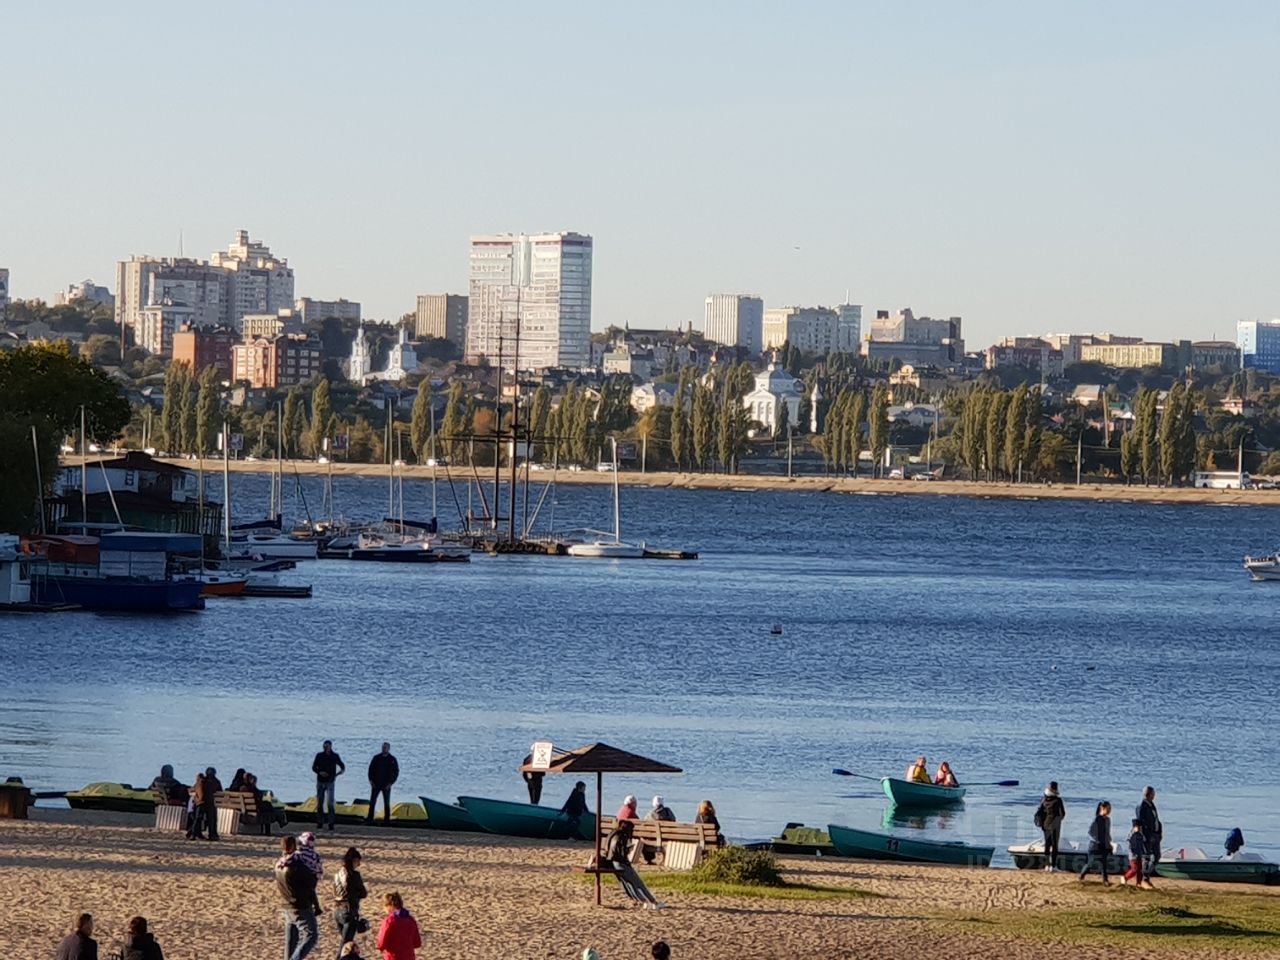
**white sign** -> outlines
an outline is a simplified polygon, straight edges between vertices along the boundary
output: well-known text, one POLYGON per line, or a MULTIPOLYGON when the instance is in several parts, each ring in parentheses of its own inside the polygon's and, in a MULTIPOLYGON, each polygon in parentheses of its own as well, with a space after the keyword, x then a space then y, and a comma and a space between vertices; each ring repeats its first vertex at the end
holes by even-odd
POLYGON ((538 741, 531 745, 531 758, 530 766, 535 769, 546 770, 550 768, 553 752, 553 744, 549 741, 538 741))

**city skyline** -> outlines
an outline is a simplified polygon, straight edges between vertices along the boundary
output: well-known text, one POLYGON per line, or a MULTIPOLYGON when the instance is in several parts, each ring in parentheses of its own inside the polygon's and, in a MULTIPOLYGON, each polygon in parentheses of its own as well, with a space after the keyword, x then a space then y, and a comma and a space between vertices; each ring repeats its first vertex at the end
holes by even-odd
POLYGON ((560 14, 508 8, 497 31, 480 11, 389 6, 352 16, 344 8, 252 9, 253 42, 244 43, 235 2, 205 23, 194 9, 165 11, 179 44, 155 48, 127 19, 83 3, 10 14, 12 99, 7 124, 25 147, 8 151, 0 218, 0 266, 11 269, 13 297, 48 299, 85 276, 110 284, 115 262, 139 255, 203 255, 241 225, 290 259, 300 296, 361 301, 366 317, 392 319, 413 311, 418 293, 467 291, 467 237, 498 231, 575 230, 595 238, 592 325, 701 326, 705 297, 721 292, 755 292, 767 306, 862 303, 867 314, 910 306, 923 316, 964 316, 968 340, 987 344, 1006 334, 1122 328, 1152 339, 1230 337, 1237 321, 1280 315, 1280 257, 1273 231, 1280 195, 1267 168, 1278 135, 1264 122, 1280 84, 1267 66, 1280 12, 1265 4, 1236 4, 1228 14, 1187 6, 1120 9, 1089 3, 1054 13, 998 3, 961 11, 937 5, 912 13, 814 3, 780 10, 657 4, 642 23, 605 9, 560 14), (483 37, 491 58, 533 73, 526 91, 500 71, 475 71, 460 44, 437 44, 428 60, 418 50, 422 35, 483 37), (144 89, 150 116, 168 117, 138 150, 134 127, 114 122, 121 97, 144 89), (538 69, 562 60, 587 79, 564 99, 538 98, 538 69), (237 99, 192 95, 238 79, 271 95, 272 110, 246 113, 237 99), (324 58, 266 56, 287 38, 292 50, 343 48, 345 70, 333 72, 324 58), (51 43, 70 67, 51 73, 40 64, 51 43), (330 149, 292 149, 323 134, 330 149), (440 130, 464 127, 468 138, 440 138, 440 130))

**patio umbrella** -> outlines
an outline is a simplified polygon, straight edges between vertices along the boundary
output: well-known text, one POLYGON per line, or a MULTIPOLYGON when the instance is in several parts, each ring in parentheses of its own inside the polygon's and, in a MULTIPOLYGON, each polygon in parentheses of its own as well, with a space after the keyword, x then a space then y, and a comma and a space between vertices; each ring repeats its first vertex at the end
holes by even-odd
POLYGON ((596 774, 596 798, 595 845, 596 857, 595 880, 595 894, 597 906, 601 903, 601 876, 598 857, 600 847, 603 785, 603 773, 633 774, 671 774, 683 772, 680 768, 634 754, 606 744, 597 742, 565 753, 554 752, 548 766, 536 767, 531 763, 521 765, 520 772, 538 772, 560 774, 596 774))

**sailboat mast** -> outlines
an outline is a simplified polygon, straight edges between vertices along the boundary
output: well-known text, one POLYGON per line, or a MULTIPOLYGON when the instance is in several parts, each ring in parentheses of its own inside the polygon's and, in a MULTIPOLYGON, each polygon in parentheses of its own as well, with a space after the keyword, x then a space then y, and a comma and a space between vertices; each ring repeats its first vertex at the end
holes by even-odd
POLYGON ((224 558, 230 558, 231 520, 231 514, 229 468, 229 439, 228 424, 224 421, 222 436, 223 468, 223 522, 224 558))
POLYGON ((392 451, 392 412, 389 399, 384 398, 387 408, 386 440, 385 445, 387 463, 389 467, 388 480, 388 499, 387 518, 390 519, 395 517, 394 494, 394 465, 392 451))
POLYGON ((277 406, 277 469, 274 481, 272 513, 273 518, 280 522, 282 517, 283 507, 283 459, 284 455, 283 438, 283 424, 282 403, 278 401, 277 406))
POLYGON ((611 437, 613 457, 613 484, 614 506, 614 526, 615 542, 621 542, 620 527, 620 508, 619 493, 618 460, 617 441, 616 437, 611 437))
POLYGON ((501 469, 500 464, 501 440, 501 427, 504 338, 501 334, 502 319, 500 321, 499 347, 497 375, 497 385, 495 397, 494 446, 494 473, 493 494, 490 525, 496 534, 498 524, 498 506, 500 498, 501 469))
POLYGON ((39 506, 39 520, 40 532, 43 536, 46 532, 46 528, 43 480, 40 461, 40 451, 36 427, 32 424, 31 433, 33 456, 33 460, 37 482, 37 494, 39 506))
POLYGON ((81 447, 82 467, 81 486, 82 514, 81 518, 82 524, 82 534, 87 533, 87 444, 85 407, 81 405, 80 409, 81 431, 81 447))
POLYGON ((429 409, 431 440, 431 447, 432 483, 431 487, 432 499, 432 519, 434 525, 437 521, 437 499, 436 478, 438 463, 435 451, 436 432, 434 410, 434 398, 430 400, 429 409))
POLYGON ((515 327, 515 351, 513 365, 513 384, 514 388, 511 430, 510 480, 508 502, 508 540, 515 541, 515 505, 517 485, 517 455, 520 393, 519 369, 520 343, 520 325, 521 295, 518 287, 515 327))

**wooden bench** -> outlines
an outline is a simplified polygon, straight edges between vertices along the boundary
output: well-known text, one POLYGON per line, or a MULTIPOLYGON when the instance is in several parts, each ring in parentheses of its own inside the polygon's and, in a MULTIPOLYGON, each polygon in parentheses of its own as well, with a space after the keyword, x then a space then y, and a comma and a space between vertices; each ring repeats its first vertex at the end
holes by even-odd
POLYGON ((261 809, 253 793, 246 791, 224 791, 215 794, 214 799, 218 820, 218 833, 232 835, 240 831, 241 827, 253 827, 255 832, 270 820, 270 813, 261 809))
MULTIPOLYGON (((663 853, 663 865, 670 869, 688 870, 697 865, 705 855, 707 850, 718 845, 717 830, 714 824, 686 823, 641 819, 631 821, 633 828, 632 837, 635 842, 630 854, 633 862, 641 855, 641 849, 644 845, 660 848, 663 853)), ((611 816, 600 817, 602 840, 615 828, 616 818, 611 816)))
POLYGON ((167 795, 161 791, 156 790, 154 830, 184 832, 187 826, 188 812, 186 803, 172 803, 167 795))

